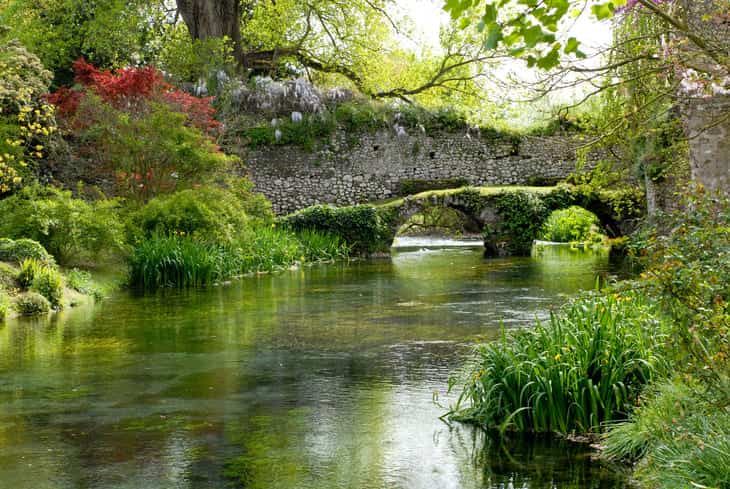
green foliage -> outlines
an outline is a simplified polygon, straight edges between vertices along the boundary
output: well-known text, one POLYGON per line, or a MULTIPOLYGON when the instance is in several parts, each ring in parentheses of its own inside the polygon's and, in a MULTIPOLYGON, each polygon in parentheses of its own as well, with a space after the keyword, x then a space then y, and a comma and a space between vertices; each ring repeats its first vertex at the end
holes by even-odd
POLYGON ((540 432, 600 432, 605 422, 625 418, 637 400, 643 386, 666 371, 666 362, 662 355, 668 337, 652 302, 639 294, 588 295, 575 300, 553 316, 548 324, 539 323, 533 328, 504 334, 501 340, 479 347, 473 369, 469 374, 458 402, 451 412, 453 417, 493 428, 540 432))
POLYGON ((130 284, 146 289, 153 289, 166 286, 193 287, 204 286, 223 279, 222 269, 230 257, 228 250, 224 247, 203 243, 190 237, 172 236, 156 236, 144 241, 135 248, 130 260, 130 284))
POLYGON ((7 316, 10 304, 10 299, 6 292, 0 288, 0 324, 4 321, 7 316))
POLYGON ((88 271, 87 271, 74 268, 66 272, 66 284, 69 288, 82 294, 94 297, 97 300, 101 300, 104 295, 104 288, 95 283, 91 275, 88 271))
POLYGON ((0 201, 0 215, 4 216, 0 224, 0 235, 16 238, 29 238, 38 242, 63 264, 97 259, 101 254, 118 252, 124 249, 124 228, 118 213, 118 202, 114 200, 102 200, 90 202, 74 198, 70 192, 51 187, 30 186, 10 197, 0 201))
POLYGON ((309 151, 313 151, 318 143, 328 138, 334 131, 336 127, 334 119, 328 115, 314 115, 306 114, 301 121, 297 122, 287 119, 279 119, 276 126, 262 126, 245 129, 242 134, 247 139, 249 147, 256 148, 261 146, 284 145, 294 144, 301 146, 309 151), (278 130, 280 135, 279 139, 275 136, 278 130))
POLYGON ((345 130, 352 133, 380 129, 388 126, 392 116, 384 105, 377 105, 371 102, 365 101, 356 101, 339 104, 334 110, 334 117, 338 124, 345 130))
POLYGON ((319 261, 329 261, 346 259, 350 254, 350 248, 339 236, 306 229, 296 234, 296 237, 302 246, 305 259, 310 262, 319 261))
POLYGON ((186 287, 200 287, 249 273, 271 272, 303 262, 326 261, 348 258, 350 247, 338 236, 306 229, 296 234, 286 229, 278 228, 274 224, 266 225, 261 224, 246 227, 231 243, 177 234, 166 235, 155 235, 141 242, 135 249, 130 260, 130 284, 145 289, 154 289, 167 286, 186 287))
POLYGON ((399 195, 404 196, 411 195, 430 190, 457 188, 466 186, 470 184, 466 178, 449 178, 447 179, 437 179, 433 180, 415 179, 403 179, 399 181, 399 195))
POLYGON ((286 227, 296 232, 307 230, 312 230, 329 234, 340 237, 355 254, 367 254, 387 250, 390 246, 390 230, 387 222, 383 219, 374 206, 364 205, 341 207, 335 207, 324 205, 315 205, 281 218, 281 223, 286 227))
POLYGON ((134 228, 139 229, 140 238, 148 238, 154 235, 178 235, 231 244, 249 224, 245 206, 233 192, 214 186, 204 186, 200 188, 180 191, 173 194, 154 198, 132 215, 131 220, 134 228))
POLYGON ((54 71, 56 84, 68 84, 72 82, 71 63, 82 56, 103 67, 122 66, 139 62, 151 57, 159 47, 159 29, 166 21, 163 6, 139 0, 100 0, 92 2, 84 0, 45 0, 38 2, 29 2, 22 0, 8 0, 0 11, 0 22, 11 26, 9 37, 18 39, 40 58, 45 66, 54 71))
POLYGON ((63 296, 63 288, 64 288, 62 276, 58 270, 47 266, 44 266, 39 269, 35 270, 30 288, 30 290, 39 293, 48 300, 52 307, 59 308, 62 306, 63 296))
POLYGON ((55 260, 39 242, 30 239, 24 238, 13 240, 6 238, 0 238, 0 261, 5 261, 9 262, 20 263, 27 259, 32 259, 50 265, 55 264, 55 260))
POLYGON ((697 393, 698 386, 688 379, 676 378, 657 384, 651 388, 628 421, 612 426, 606 437, 604 456, 610 459, 638 462, 634 477, 645 487, 680 489, 691 487, 721 488, 730 486, 730 411, 727 406, 718 408, 717 400, 697 393))
POLYGON ((22 315, 35 315, 48 313, 51 309, 51 304, 46 298, 38 293, 30 291, 20 294, 16 297, 15 297, 13 306, 18 313, 22 315))
POLYGON ((235 60, 232 54, 232 46, 230 40, 222 38, 211 38, 203 40, 192 40, 185 24, 180 23, 169 28, 167 39, 161 48, 160 57, 158 66, 170 77, 179 83, 186 82, 197 82, 201 79, 206 80, 206 85, 210 93, 215 93, 218 87, 217 71, 233 72, 235 67, 235 60))
POLYGON ((81 155, 88 154, 93 160, 93 167, 98 177, 112 177, 115 183, 114 192, 145 201, 157 195, 196 186, 210 181, 217 173, 237 160, 233 157, 225 155, 200 129, 186 125, 187 115, 174 110, 168 103, 150 103, 146 109, 130 113, 116 108, 89 93, 83 97, 76 115, 66 124, 77 140, 76 152, 81 155))
POLYGON ((684 192, 680 209, 665 217, 646 239, 644 251, 646 271, 642 274, 650 293, 660 299, 662 304, 673 318, 674 334, 686 359, 683 363, 685 370, 704 382, 702 383, 730 406, 730 200, 726 194, 708 192, 699 187, 684 192))
POLYGON ((62 305, 63 295, 63 279, 60 272, 53 266, 33 258, 27 258, 21 263, 21 267, 16 278, 18 284, 22 287, 38 293, 45 297, 53 307, 57 308, 62 305))
POLYGON ((603 237, 599 228, 600 222, 596 215, 578 206, 572 206, 565 209, 553 211, 545 222, 542 229, 541 238, 548 241, 559 242, 574 242, 601 241, 603 237))
POLYGON ((30 287, 34 279, 46 265, 33 258, 27 258, 21 263, 21 267, 16 279, 20 286, 24 288, 30 287))
POLYGON ((543 222, 547 215, 547 209, 543 201, 539 196, 525 192, 510 192, 497 195, 495 199, 495 206, 502 220, 499 226, 484 229, 485 241, 494 242, 506 241, 507 250, 512 254, 523 255, 529 254, 534 240, 539 234, 543 222))

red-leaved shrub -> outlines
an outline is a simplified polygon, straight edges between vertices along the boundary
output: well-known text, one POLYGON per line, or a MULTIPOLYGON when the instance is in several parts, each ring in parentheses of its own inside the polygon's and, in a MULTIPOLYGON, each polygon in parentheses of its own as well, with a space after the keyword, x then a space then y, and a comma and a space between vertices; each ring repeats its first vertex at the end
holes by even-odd
POLYGON ((82 59, 78 59, 73 65, 75 81, 81 87, 73 89, 63 87, 47 96, 47 100, 58 108, 59 116, 70 119, 75 116, 81 100, 87 91, 91 91, 105 102, 119 110, 133 112, 143 111, 152 103, 162 103, 170 105, 171 109, 186 115, 187 123, 200 129, 209 134, 214 134, 220 127, 221 123, 214 118, 215 110, 211 105, 212 97, 198 98, 174 87, 165 81, 163 75, 153 66, 123 68, 114 72, 99 69, 82 59))

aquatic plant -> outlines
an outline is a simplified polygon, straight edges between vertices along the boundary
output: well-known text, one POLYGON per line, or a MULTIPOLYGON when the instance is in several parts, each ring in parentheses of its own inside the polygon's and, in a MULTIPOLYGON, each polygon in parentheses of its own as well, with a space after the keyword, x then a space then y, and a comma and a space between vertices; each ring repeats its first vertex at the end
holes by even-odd
POLYGON ((473 367, 465 379, 452 379, 451 388, 461 385, 464 389, 450 414, 453 419, 472 422, 491 428, 538 432, 600 432, 606 422, 625 418, 637 400, 643 386, 666 371, 666 362, 662 354, 666 339, 665 328, 651 302, 635 292, 621 295, 587 295, 572 302, 559 312, 551 314, 548 324, 539 323, 532 329, 503 333, 501 340, 479 347, 473 367))
POLYGON ((297 233, 296 237, 302 245, 304 257, 308 261, 324 261, 346 259, 350 253, 350 248, 339 236, 328 233, 319 232, 307 229, 297 233))
POLYGON ((129 261, 130 273, 130 284, 146 289, 154 289, 165 286, 194 287, 207 285, 223 278, 222 267, 229 257, 224 247, 216 245, 212 245, 187 237, 173 235, 169 236, 158 235, 144 241, 134 249, 129 261))

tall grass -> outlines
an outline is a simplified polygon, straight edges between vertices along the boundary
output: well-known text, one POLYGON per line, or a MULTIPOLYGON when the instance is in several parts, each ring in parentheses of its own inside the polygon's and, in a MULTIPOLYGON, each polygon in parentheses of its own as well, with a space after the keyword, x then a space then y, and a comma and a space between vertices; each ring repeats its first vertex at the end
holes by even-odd
POLYGON ((259 226, 245 230, 234 243, 223 244, 206 242, 189 236, 170 235, 166 236, 156 235, 144 241, 136 247, 130 259, 130 284, 144 289, 154 289, 167 286, 180 287, 200 287, 248 273, 269 272, 303 262, 342 259, 347 257, 349 249, 338 237, 308 230, 297 234, 290 231, 270 226, 259 226))
POLYGON ((638 294, 630 293, 623 295, 590 295, 579 298, 551 317, 547 324, 538 323, 534 328, 504 334, 500 340, 478 348, 474 365, 467 378, 452 380, 452 387, 462 382, 463 391, 451 413, 452 418, 477 423, 487 427, 531 432, 594 433, 601 431, 604 423, 625 418, 637 399, 643 386, 666 370, 666 364, 661 354, 666 338, 652 305, 638 294))
POLYGON ((149 290, 165 286, 192 287, 203 286, 224 278, 224 266, 227 262, 229 255, 224 247, 209 244, 189 238, 178 236, 155 236, 136 247, 130 259, 130 284, 149 290))
POLYGON ((351 247, 347 245, 341 237, 330 233, 313 231, 313 230, 306 229, 297 233, 297 238, 302 245, 305 258, 309 261, 328 261, 339 260, 348 258, 351 252, 351 247))
POLYGON ((616 460, 640 461, 634 476, 647 487, 660 487, 668 489, 683 489, 688 487, 725 488, 730 487, 730 407, 724 406, 706 392, 702 392, 696 382, 677 378, 657 384, 651 389, 628 421, 614 425, 606 435, 604 456, 616 460))

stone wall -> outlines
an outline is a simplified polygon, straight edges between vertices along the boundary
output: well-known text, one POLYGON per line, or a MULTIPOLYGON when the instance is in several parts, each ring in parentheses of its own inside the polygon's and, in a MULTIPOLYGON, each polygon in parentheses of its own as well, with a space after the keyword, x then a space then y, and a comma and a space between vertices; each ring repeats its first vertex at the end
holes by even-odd
POLYGON ((294 145, 281 145, 257 148, 242 155, 257 191, 262 192, 273 202, 274 209, 278 214, 288 213, 314 204, 327 203, 346 205, 383 200, 398 195, 399 182, 404 179, 432 180, 450 178, 466 178, 471 185, 525 185, 533 176, 563 178, 576 169, 576 150, 582 142, 577 138, 570 136, 503 138, 495 139, 462 133, 422 134, 396 135, 392 130, 354 135, 337 131, 326 144, 311 152, 294 145))
POLYGON ((693 99, 686 104, 684 115, 685 123, 689 139, 691 172, 692 180, 703 184, 706 188, 726 193, 730 192, 730 117, 730 96, 717 96, 707 99, 693 99))

